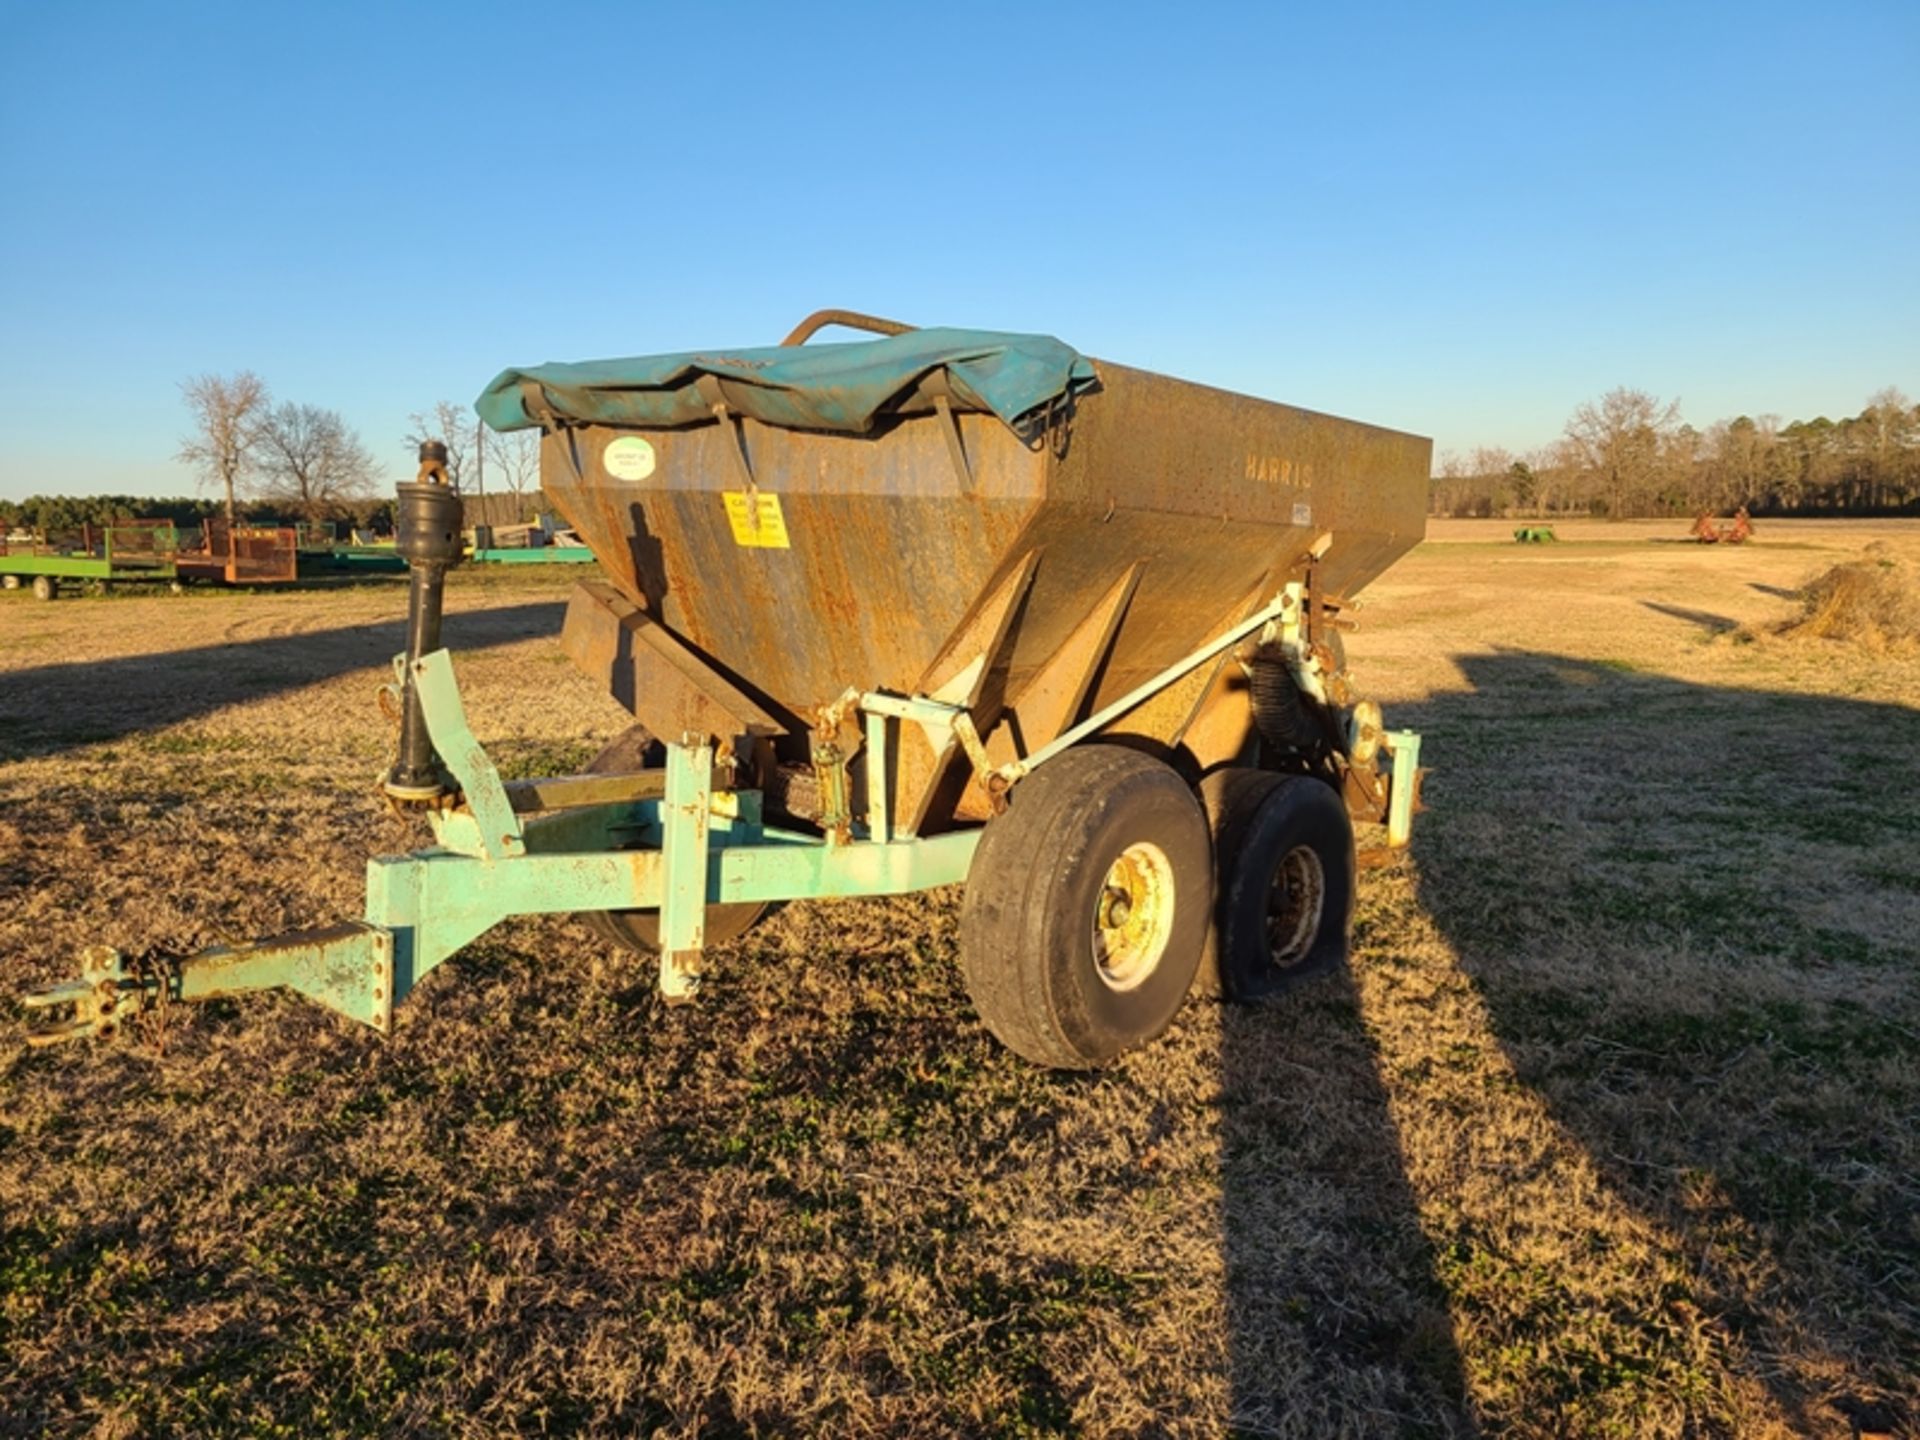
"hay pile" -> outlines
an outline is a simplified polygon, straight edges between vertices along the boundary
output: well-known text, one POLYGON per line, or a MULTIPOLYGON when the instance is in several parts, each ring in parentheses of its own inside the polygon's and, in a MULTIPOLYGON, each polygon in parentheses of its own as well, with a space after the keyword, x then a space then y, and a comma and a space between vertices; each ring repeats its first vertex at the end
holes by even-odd
POLYGON ((1912 561, 1895 553, 1885 542, 1875 542, 1857 559, 1834 566, 1805 585, 1800 592, 1801 613, 1775 627, 1774 633, 1790 638, 1827 639, 1851 643, 1876 653, 1920 649, 1920 574, 1912 561))

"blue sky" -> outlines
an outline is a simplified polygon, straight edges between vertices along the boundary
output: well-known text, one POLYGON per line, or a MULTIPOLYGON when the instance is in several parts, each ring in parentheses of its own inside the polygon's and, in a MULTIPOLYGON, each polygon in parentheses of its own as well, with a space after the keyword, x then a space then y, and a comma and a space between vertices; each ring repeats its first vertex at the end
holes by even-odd
POLYGON ((1441 450, 1548 442, 1576 404, 1620 383, 1678 397, 1696 425, 1736 413, 1851 414, 1882 385, 1920 393, 1920 5, 994 5, 54 5, 4 0, 0 15, 0 497, 59 491, 188 492, 193 478, 170 458, 186 425, 177 383, 193 373, 253 368, 283 397, 339 408, 398 475, 407 414, 445 397, 465 403, 504 365, 774 341, 807 310, 837 304, 916 321, 1051 332, 1091 354, 1432 435, 1441 450))

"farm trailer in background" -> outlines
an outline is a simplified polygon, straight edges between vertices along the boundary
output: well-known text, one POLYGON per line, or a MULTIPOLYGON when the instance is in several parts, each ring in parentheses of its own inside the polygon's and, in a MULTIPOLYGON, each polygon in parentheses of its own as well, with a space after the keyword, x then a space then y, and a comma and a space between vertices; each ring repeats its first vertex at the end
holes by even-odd
POLYGON ((164 583, 177 592, 188 582, 235 584, 286 583, 296 578, 294 531, 286 528, 263 526, 227 526, 223 520, 212 520, 188 541, 174 521, 120 521, 101 526, 85 525, 71 532, 37 533, 25 540, 0 539, 0 586, 10 590, 29 585, 40 600, 54 600, 65 585, 102 586, 127 583, 164 583))

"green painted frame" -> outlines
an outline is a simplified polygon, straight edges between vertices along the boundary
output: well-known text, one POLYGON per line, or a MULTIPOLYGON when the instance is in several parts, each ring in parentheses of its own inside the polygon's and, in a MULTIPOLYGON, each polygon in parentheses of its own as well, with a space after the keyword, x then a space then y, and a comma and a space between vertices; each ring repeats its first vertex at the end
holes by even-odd
MULTIPOLYGON (((636 909, 660 912, 660 985, 670 1001, 698 992, 707 905, 910 893, 965 880, 982 831, 975 828, 925 838, 897 833, 880 785, 866 815, 814 835, 765 824, 759 791, 716 785, 712 741, 691 735, 667 743, 664 774, 641 785, 603 776, 518 783, 511 793, 468 724, 450 656, 443 648, 421 657, 409 677, 405 655, 394 658, 396 680, 414 683, 434 748, 459 787, 460 808, 427 811, 436 844, 409 854, 370 859, 363 920, 205 951, 176 962, 131 964, 108 946, 85 951, 80 979, 23 997, 30 1010, 72 1005, 72 1023, 29 1035, 35 1045, 108 1032, 149 1006, 285 987, 386 1034, 394 1009, 431 971, 498 924, 514 916, 636 909)), ((981 779, 1012 780, 1097 730, 1132 703, 1233 643, 1297 613, 1299 586, 1289 586, 1280 598, 1015 766, 991 768, 966 708, 927 697, 848 692, 864 720, 866 773, 887 775, 893 724, 917 724, 939 748, 957 736, 981 779)), ((1386 737, 1388 847, 1405 846, 1418 805, 1420 736, 1397 730, 1386 737)))
POLYGON ((419 660, 413 675, 435 748, 461 787, 465 810, 429 812, 437 844, 410 854, 369 860, 364 920, 235 946, 216 947, 161 967, 132 966, 108 946, 85 951, 81 979, 24 997, 30 1009, 74 1005, 72 1024, 32 1035, 36 1045, 107 1032, 150 1005, 284 987, 386 1034, 393 1010, 431 971, 501 922, 516 916, 624 909, 661 911, 661 984, 669 999, 696 993, 706 905, 898 894, 964 881, 980 834, 976 829, 926 838, 825 838, 762 824, 758 791, 714 789, 711 746, 668 744, 665 796, 568 808, 523 819, 465 717, 449 654, 440 649, 419 660))

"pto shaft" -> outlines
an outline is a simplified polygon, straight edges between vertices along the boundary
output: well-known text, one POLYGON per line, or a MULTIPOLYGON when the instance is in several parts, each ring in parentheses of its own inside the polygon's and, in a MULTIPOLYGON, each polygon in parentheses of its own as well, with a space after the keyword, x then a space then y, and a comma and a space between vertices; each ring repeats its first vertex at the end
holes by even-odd
POLYGON ((387 794, 401 804, 432 805, 455 788, 433 746, 414 680, 415 667, 423 656, 439 648, 446 573, 463 558, 463 506, 459 494, 446 482, 446 446, 429 440, 420 446, 420 473, 414 482, 397 485, 397 549, 411 567, 406 672, 398 753, 384 786, 387 794))

